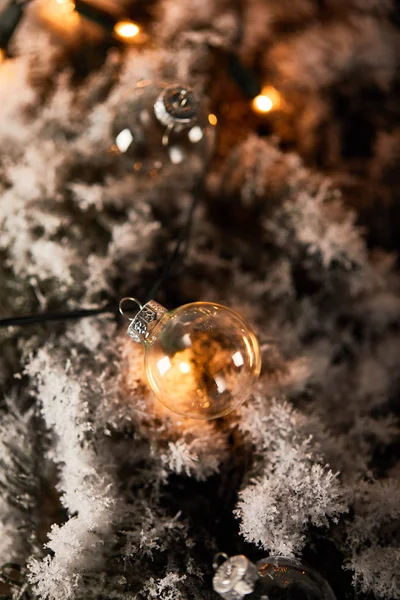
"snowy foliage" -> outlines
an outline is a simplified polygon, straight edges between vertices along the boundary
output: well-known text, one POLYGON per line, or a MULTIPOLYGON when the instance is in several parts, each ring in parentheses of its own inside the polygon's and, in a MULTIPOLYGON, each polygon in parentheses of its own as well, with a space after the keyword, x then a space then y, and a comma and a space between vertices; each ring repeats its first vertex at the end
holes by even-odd
POLYGON ((395 195, 399 144, 395 87, 400 41, 392 2, 331 0, 327 2, 246 0, 240 4, 218 1, 159 0, 151 4, 152 34, 159 43, 101 52, 98 30, 85 26, 59 31, 43 21, 44 0, 32 4, 11 46, 16 58, 0 64, 0 279, 2 316, 101 304, 128 295, 144 297, 172 248, 191 194, 191 164, 185 164, 180 177, 152 178, 123 166, 112 151, 112 122, 138 80, 184 80, 210 96, 221 130, 194 221, 186 254, 156 296, 168 308, 203 298, 236 308, 253 326, 261 344, 263 372, 250 398, 233 414, 214 423, 183 419, 164 408, 150 392, 143 372, 143 349, 127 337, 115 318, 103 315, 78 322, 1 330, 0 469, 0 564, 17 563, 19 580, 6 587, 0 570, 0 593, 14 600, 149 600, 210 600, 213 552, 241 553, 243 541, 253 544, 256 552, 301 556, 304 549, 319 568, 317 546, 336 549, 341 563, 326 574, 340 599, 355 592, 340 587, 341 565, 351 573, 357 598, 391 599, 400 596, 398 420, 400 369, 400 282, 396 254, 366 247, 366 240, 393 250, 398 229, 396 213, 382 226, 395 195), (235 51, 283 94, 280 112, 258 121, 227 75, 227 52, 235 51), (359 147, 353 128, 357 116, 365 137, 359 147), (255 135, 256 126, 273 131, 271 138, 255 135))
POLYGON ((61 500, 71 516, 67 522, 60 527, 57 523, 52 527, 46 547, 53 551, 52 559, 48 555, 40 562, 35 559, 30 563, 31 573, 29 577, 39 595, 45 598, 71 598, 82 571, 96 567, 100 559, 105 544, 104 540, 111 536, 112 526, 119 513, 114 478, 115 468, 114 461, 107 456, 103 456, 87 440, 88 434, 92 429, 89 414, 89 409, 84 390, 74 378, 74 370, 71 365, 59 364, 54 358, 54 350, 48 348, 39 350, 36 357, 29 363, 28 371, 36 378, 42 405, 42 413, 45 424, 55 435, 54 446, 51 451, 51 458, 60 466, 60 484, 61 500))
POLYGON ((373 588, 383 598, 396 598, 400 592, 400 555, 398 545, 400 510, 400 492, 398 482, 395 478, 373 482, 362 481, 356 491, 354 505, 355 517, 348 531, 348 542, 352 550, 352 555, 346 567, 354 571, 354 581, 356 588, 367 591, 373 588), (391 569, 387 569, 384 565, 391 565, 391 569), (389 544, 385 543, 386 539, 390 540, 389 544))
POLYGON ((400 593, 399 579, 398 574, 400 570, 400 552, 397 546, 392 547, 388 546, 382 548, 366 547, 351 559, 349 566, 354 572, 354 582, 356 589, 364 592, 368 592, 373 589, 379 597, 391 599, 397 598, 400 593))
POLYGON ((328 524, 328 516, 337 521, 338 515, 346 509, 336 476, 332 471, 318 463, 311 437, 301 438, 302 423, 287 405, 273 401, 269 407, 264 407, 259 399, 254 412, 254 406, 245 408, 240 426, 248 431, 258 450, 264 458, 264 466, 259 462, 256 467, 258 473, 241 492, 237 513, 241 520, 241 531, 247 540, 262 546, 273 554, 289 556, 300 549, 304 543, 305 529, 309 523, 319 526, 328 524))
POLYGON ((14 397, 6 399, 7 414, 3 416, 0 426, 0 509, 0 563, 23 561, 36 548, 37 541, 32 534, 32 530, 36 527, 39 518, 38 509, 36 504, 40 486, 40 480, 38 474, 38 466, 39 458, 33 432, 35 425, 34 411, 30 409, 22 410, 21 401, 14 397))
POLYGON ((142 590, 142 594, 146 594, 147 598, 152 598, 164 600, 183 600, 184 598, 177 584, 187 578, 186 575, 179 576, 175 573, 171 573, 160 579, 154 580, 152 577, 142 590))

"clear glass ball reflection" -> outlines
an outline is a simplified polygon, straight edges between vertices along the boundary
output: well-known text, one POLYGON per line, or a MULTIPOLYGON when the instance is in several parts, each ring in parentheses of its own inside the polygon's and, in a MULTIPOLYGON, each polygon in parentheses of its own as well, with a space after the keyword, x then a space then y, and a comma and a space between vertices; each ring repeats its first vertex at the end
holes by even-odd
POLYGON ((154 179, 161 175, 181 173, 186 162, 194 176, 202 174, 212 151, 214 139, 214 127, 210 124, 206 100, 199 98, 191 87, 180 84, 146 81, 139 82, 126 98, 121 100, 112 123, 113 152, 118 155, 119 159, 126 169, 134 171, 137 176, 143 175, 154 179))
POLYGON ((200 419, 213 419, 225 415, 240 405, 248 396, 254 383, 259 376, 261 365, 259 346, 255 335, 248 324, 240 315, 228 308, 217 304, 206 302, 198 302, 185 305, 165 315, 146 343, 145 366, 150 385, 161 402, 174 412, 188 417, 200 419))

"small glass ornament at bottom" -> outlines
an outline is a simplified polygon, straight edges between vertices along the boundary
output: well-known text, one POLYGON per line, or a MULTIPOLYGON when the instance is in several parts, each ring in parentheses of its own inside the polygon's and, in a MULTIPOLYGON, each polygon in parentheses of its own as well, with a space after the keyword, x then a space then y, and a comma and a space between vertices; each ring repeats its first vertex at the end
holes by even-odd
POLYGON ((337 600, 328 583, 318 572, 295 559, 280 557, 269 557, 261 560, 254 564, 245 555, 239 555, 228 558, 216 570, 213 580, 213 589, 225 600, 337 600))
POLYGON ((243 318, 231 309, 211 302, 196 302, 182 306, 170 312, 152 299, 142 307, 129 326, 128 333, 135 341, 145 344, 145 368, 149 383, 159 400, 168 408, 174 412, 187 417, 208 420, 226 415, 241 404, 250 394, 252 386, 259 376, 261 365, 260 351, 256 336, 243 318))

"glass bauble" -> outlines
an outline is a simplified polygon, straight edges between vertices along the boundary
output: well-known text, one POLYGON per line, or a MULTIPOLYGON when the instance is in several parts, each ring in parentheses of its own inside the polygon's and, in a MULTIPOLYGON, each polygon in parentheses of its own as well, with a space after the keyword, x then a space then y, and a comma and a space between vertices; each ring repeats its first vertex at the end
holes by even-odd
POLYGON ((295 559, 282 557, 268 557, 254 564, 245 555, 239 555, 228 558, 225 554, 226 559, 217 569, 213 579, 213 589, 225 600, 336 600, 334 593, 326 580, 315 570, 295 559))
POLYGON ((270 557, 257 562, 256 565, 260 578, 257 582, 255 588, 256 598, 262 599, 263 597, 269 600, 336 600, 335 596, 331 588, 327 582, 317 571, 297 560, 292 558, 278 557, 270 557))
POLYGON ((143 342, 145 347, 145 368, 150 386, 160 401, 172 411, 184 416, 199 419, 212 419, 226 415, 241 404, 250 394, 252 386, 259 376, 261 365, 259 346, 255 335, 244 319, 234 311, 224 306, 208 302, 198 302, 185 305, 170 312, 154 301, 150 301, 139 312, 129 327, 128 332, 136 341, 143 342))
POLYGON ((131 170, 136 174, 156 179, 161 175, 178 174, 187 176, 187 168, 193 177, 198 177, 203 174, 213 147, 214 137, 214 128, 210 123, 206 99, 199 97, 191 87, 181 84, 146 81, 140 81, 116 109, 116 114, 112 124, 113 150, 119 157, 126 169, 131 170))

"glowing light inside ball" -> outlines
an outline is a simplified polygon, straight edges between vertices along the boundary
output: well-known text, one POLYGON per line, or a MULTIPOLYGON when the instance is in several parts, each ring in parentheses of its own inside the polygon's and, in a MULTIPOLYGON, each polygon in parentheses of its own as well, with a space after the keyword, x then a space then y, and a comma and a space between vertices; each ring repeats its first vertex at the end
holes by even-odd
POLYGON ((276 89, 271 86, 267 86, 262 88, 261 94, 255 97, 252 102, 252 107, 253 111, 259 114, 265 114, 277 109, 281 104, 281 97, 279 93, 276 89))

